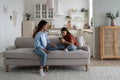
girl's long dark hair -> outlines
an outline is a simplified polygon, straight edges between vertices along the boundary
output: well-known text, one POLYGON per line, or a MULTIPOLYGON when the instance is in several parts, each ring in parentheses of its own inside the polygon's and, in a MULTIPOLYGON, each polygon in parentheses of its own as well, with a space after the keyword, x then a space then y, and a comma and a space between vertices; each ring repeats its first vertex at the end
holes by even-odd
POLYGON ((68 30, 66 27, 62 27, 64 28, 61 28, 61 33, 63 31, 67 31, 67 34, 71 34, 72 35, 68 30))
POLYGON ((33 39, 35 37, 36 33, 37 33, 41 30, 43 29, 43 28, 48 22, 44 20, 41 20, 36 28, 34 33, 33 34, 33 39))

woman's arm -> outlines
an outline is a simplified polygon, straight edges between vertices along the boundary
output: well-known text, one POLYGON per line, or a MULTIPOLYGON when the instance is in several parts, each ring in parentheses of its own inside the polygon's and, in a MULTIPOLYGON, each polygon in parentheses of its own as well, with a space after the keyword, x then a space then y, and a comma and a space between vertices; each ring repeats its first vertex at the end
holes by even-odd
POLYGON ((55 47, 57 45, 52 43, 51 43, 49 39, 48 38, 48 33, 46 31, 46 36, 45 34, 47 41, 48 45, 53 46, 51 47, 55 47))
POLYGON ((50 44, 50 40, 48 38, 48 31, 47 33, 46 31, 45 36, 47 40, 47 43, 50 44))
POLYGON ((48 50, 44 49, 41 50, 45 51, 43 52, 50 53, 48 50))
POLYGON ((36 34, 35 38, 34 39, 34 45, 35 47, 39 47, 39 48, 43 49, 43 46, 41 45, 40 36, 41 38, 40 34, 36 34))

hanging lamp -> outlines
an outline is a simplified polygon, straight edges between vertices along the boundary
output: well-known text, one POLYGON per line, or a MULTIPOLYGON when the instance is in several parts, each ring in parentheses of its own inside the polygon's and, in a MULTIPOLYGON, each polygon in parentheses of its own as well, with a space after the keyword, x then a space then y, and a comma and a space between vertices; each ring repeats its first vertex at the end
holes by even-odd
POLYGON ((54 9, 54 0, 47 0, 47 8, 50 9, 54 9))

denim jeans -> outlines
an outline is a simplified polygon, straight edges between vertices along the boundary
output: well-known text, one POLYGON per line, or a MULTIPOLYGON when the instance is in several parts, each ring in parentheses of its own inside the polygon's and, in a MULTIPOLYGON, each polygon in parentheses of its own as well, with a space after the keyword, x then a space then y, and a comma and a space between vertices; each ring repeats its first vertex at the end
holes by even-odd
POLYGON ((40 64, 41 66, 45 66, 46 64, 47 57, 47 53, 45 52, 40 48, 35 48, 33 51, 34 53, 40 57, 40 64))
POLYGON ((48 45, 47 44, 46 50, 53 51, 53 50, 57 50, 58 48, 57 44, 55 47, 48 45))
POLYGON ((70 50, 68 51, 76 50, 78 48, 73 44, 71 44, 67 45, 69 44, 64 44, 58 43, 57 46, 58 51, 59 50, 63 49, 61 50, 66 49, 70 50))
MULTIPOLYGON (((40 62, 41 66, 45 66, 46 64, 47 57, 47 53, 42 50, 42 49, 38 47, 34 49, 33 52, 40 57, 40 62)), ((53 47, 49 45, 45 48, 50 51, 55 50, 57 49, 57 45, 56 47, 53 47)))
POLYGON ((76 50, 77 48, 78 47, 73 44, 69 44, 71 45, 68 45, 66 49, 70 50, 68 51, 76 50))

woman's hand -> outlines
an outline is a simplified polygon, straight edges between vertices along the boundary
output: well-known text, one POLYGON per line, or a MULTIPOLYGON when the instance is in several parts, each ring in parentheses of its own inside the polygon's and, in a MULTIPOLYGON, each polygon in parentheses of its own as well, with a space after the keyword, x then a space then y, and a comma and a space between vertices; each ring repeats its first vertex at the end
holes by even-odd
POLYGON ((57 45, 55 44, 50 44, 50 46, 55 47, 57 45))
POLYGON ((51 52, 45 49, 42 50, 48 54, 49 53, 51 52))

